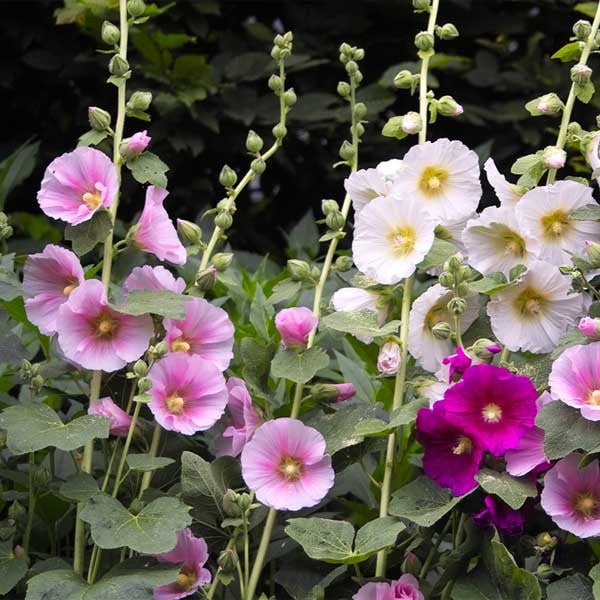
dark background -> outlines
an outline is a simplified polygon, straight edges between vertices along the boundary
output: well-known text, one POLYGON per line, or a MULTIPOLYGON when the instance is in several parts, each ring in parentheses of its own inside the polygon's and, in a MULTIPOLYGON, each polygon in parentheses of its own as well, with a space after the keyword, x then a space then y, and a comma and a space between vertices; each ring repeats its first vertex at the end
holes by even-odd
MULTIPOLYGON (((203 208, 216 203, 222 197, 217 175, 225 162, 242 174, 249 163, 243 145, 249 127, 259 132, 270 146, 270 130, 277 116, 277 100, 265 85, 274 65, 269 57, 273 30, 294 31, 296 63, 287 78, 300 97, 291 114, 284 147, 270 163, 259 183, 241 195, 231 239, 235 247, 282 257, 285 244, 283 233, 312 206, 317 212, 322 198, 342 199, 344 168, 333 169, 340 143, 347 135, 347 106, 334 91, 345 74, 338 60, 338 45, 343 41, 365 48, 361 97, 369 108, 367 131, 360 149, 360 166, 373 166, 380 160, 402 156, 413 139, 398 142, 379 135, 387 117, 417 109, 417 98, 390 83, 402 63, 415 61, 414 34, 426 26, 426 14, 413 14, 410 0, 282 0, 278 1, 176 0, 175 6, 140 27, 133 33, 130 57, 134 72, 127 89, 150 89, 155 94, 151 123, 129 119, 125 134, 146 128, 153 139, 151 149, 170 165, 168 208, 173 217, 195 218, 203 208), (188 60, 195 68, 182 68, 188 60)), ((442 0, 439 23, 454 22, 461 34, 457 40, 437 42, 437 52, 447 55, 432 72, 436 95, 451 94, 466 108, 461 119, 440 119, 430 130, 430 136, 459 138, 485 158, 492 155, 506 174, 515 158, 554 142, 558 120, 530 117, 523 107, 527 100, 554 90, 565 100, 570 83, 569 66, 548 57, 568 41, 574 21, 585 16, 574 11, 575 1, 442 0)), ((117 22, 113 0, 69 0, 65 3, 47 0, 3 0, 0 24, 0 83, 2 102, 1 160, 27 141, 34 142, 20 172, 25 179, 7 194, 7 213, 38 212, 35 197, 45 167, 54 157, 75 147, 79 135, 88 129, 86 106, 93 104, 114 112, 116 89, 106 83, 108 57, 95 50, 106 47, 99 39, 100 24, 105 17, 117 22)), ((40 220, 16 213, 12 218, 18 235, 43 238, 56 235, 40 220)), ((141 206, 143 190, 126 180, 122 216, 129 220, 141 206)), ((600 95, 588 107, 577 102, 573 116, 586 130, 594 126, 600 95)), ((571 159, 571 172, 581 169, 581 159, 571 159)), ((493 193, 486 187, 483 203, 494 202, 493 193)))

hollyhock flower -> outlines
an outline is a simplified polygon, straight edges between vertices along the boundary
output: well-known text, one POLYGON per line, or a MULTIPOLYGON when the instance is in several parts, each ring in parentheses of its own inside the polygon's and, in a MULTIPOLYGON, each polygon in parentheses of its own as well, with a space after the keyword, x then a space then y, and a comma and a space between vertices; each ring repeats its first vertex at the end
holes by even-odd
POLYGON ((169 191, 150 185, 147 190, 144 208, 138 222, 134 227, 133 244, 140 250, 154 254, 160 260, 167 260, 175 264, 184 264, 187 259, 186 250, 178 238, 176 230, 167 212, 162 205, 169 191))
POLYGON ((593 172, 600 168, 600 158, 599 154, 600 136, 600 131, 593 132, 592 138, 590 142, 587 147, 587 150, 585 156, 588 163, 592 169, 593 172))
POLYGON ((127 159, 133 158, 145 151, 151 140, 151 137, 147 135, 147 130, 135 133, 131 138, 127 138, 122 141, 120 153, 127 159))
POLYGON ((216 366, 223 372, 228 366, 233 356, 233 347, 234 327, 226 311, 213 305, 205 299, 195 297, 185 302, 185 319, 178 319, 166 318, 162 321, 166 331, 165 340, 171 352, 185 352, 198 355, 216 366))
POLYGON ((153 365, 148 374, 152 386, 149 392, 153 399, 147 404, 156 420, 164 429, 189 435, 211 428, 223 414, 228 401, 228 394, 225 380, 220 370, 213 364, 196 355, 177 352, 166 356, 153 365))
POLYGON ((484 499, 485 508, 479 513, 472 516, 474 522, 480 526, 488 526, 492 525, 496 527, 500 533, 509 537, 513 537, 519 535, 523 532, 524 524, 524 518, 521 512, 513 509, 507 504, 498 498, 488 495, 484 499))
POLYGON ((204 567, 209 557, 207 545, 204 539, 195 537, 189 528, 182 531, 177 532, 177 544, 173 550, 156 556, 157 560, 164 563, 182 563, 181 569, 176 578, 175 582, 157 587, 154 591, 154 600, 178 600, 194 594, 201 586, 210 582, 212 578, 210 571, 204 567))
POLYGON ((513 208, 509 206, 487 207, 478 217, 468 221, 462 235, 469 257, 469 264, 482 273, 487 274, 494 272, 501 272, 508 276, 511 269, 518 264, 528 265, 535 258, 528 244, 525 240, 513 208))
MULTIPOLYGON (((412 306, 409 319, 408 349, 411 354, 423 368, 431 372, 436 372, 442 364, 442 360, 453 352, 455 346, 451 340, 437 339, 432 332, 433 327, 440 322, 453 323, 453 316, 448 312, 447 305, 452 297, 452 293, 438 283, 428 289, 415 300, 412 306)), ((467 305, 466 311, 461 315, 461 333, 465 333, 478 317, 480 304, 478 294, 474 293, 468 295, 466 299, 467 305)))
POLYGON ((336 402, 342 402, 350 399, 356 395, 356 390, 355 386, 351 383, 342 383, 338 384, 332 384, 338 391, 338 395, 335 399, 336 402))
POLYGON ((110 397, 103 397, 90 404, 88 410, 88 414, 95 415, 100 415, 106 417, 110 420, 110 433, 116 436, 125 437, 127 436, 132 419, 130 415, 113 402, 110 397))
POLYGON ((600 333, 599 320, 595 318, 587 317, 583 317, 580 321, 578 325, 578 329, 587 337, 595 340, 600 337, 600 333))
POLYGON ((244 480, 251 490, 255 491, 257 499, 265 505, 278 510, 298 510, 316 505, 324 498, 334 482, 334 472, 331 465, 331 457, 325 453, 326 444, 322 435, 316 430, 305 425, 297 419, 279 418, 265 423, 258 428, 253 437, 245 446, 241 454, 242 473, 244 480))
POLYGON ((438 224, 444 225, 459 220, 472 214, 478 206, 482 191, 479 176, 479 161, 476 154, 459 141, 451 141, 444 138, 433 142, 427 142, 412 147, 406 154, 403 160, 403 169, 396 179, 392 192, 398 190, 402 197, 414 199, 426 209, 438 224))
POLYGON ((395 181, 398 175, 403 169, 403 161, 399 159, 389 159, 381 162, 377 165, 376 169, 384 178, 389 184, 393 184, 395 181))
POLYGON ((462 377, 467 369, 470 367, 473 361, 469 355, 465 353, 462 347, 458 345, 456 354, 446 357, 442 361, 442 363, 449 366, 449 370, 448 381, 451 382, 456 380, 462 377))
POLYGON ((434 407, 435 403, 443 399, 445 392, 454 384, 448 383, 448 379, 447 377, 442 381, 437 381, 433 380, 424 382, 421 386, 420 384, 418 388, 419 395, 428 401, 430 407, 434 407))
POLYGON ((372 279, 383 284, 393 284, 411 275, 415 270, 417 264, 421 262, 433 244, 434 236, 434 223, 417 199, 409 195, 403 196, 393 195, 374 199, 361 212, 356 221, 354 240, 352 245, 354 261, 359 270, 372 279))
POLYGON ((531 264, 528 272, 521 278, 520 282, 494 294, 487 306, 487 310, 495 337, 511 351, 523 350, 535 353, 546 353, 552 351, 558 342, 560 337, 568 328, 576 323, 578 317, 583 311, 583 298, 581 294, 570 293, 571 279, 567 276, 561 274, 557 267, 543 261, 536 261, 531 264))
POLYGON ((491 365, 483 364, 473 366, 466 370, 461 381, 457 383, 446 392, 443 403, 444 417, 453 425, 462 429, 466 435, 472 436, 482 448, 497 456, 502 455, 507 449, 516 448, 525 432, 533 427, 537 411, 536 402, 537 394, 534 386, 528 377, 512 375, 507 369, 491 365))
POLYGON ((431 408, 421 408, 417 414, 416 427, 416 438, 424 448, 423 467, 426 475, 437 482, 439 486, 450 488, 455 495, 460 496, 477 487, 475 476, 478 471, 483 452, 475 436, 464 432, 462 427, 451 424, 445 417, 443 405, 446 401, 440 401, 431 408))
POLYGON ((382 583, 370 582, 361 587, 358 593, 353 596, 353 600, 424 600, 424 595, 420 592, 418 580, 412 574, 404 574, 397 580, 390 583, 382 583))
POLYGON ((59 307, 67 301, 72 291, 84 281, 84 273, 78 258, 74 253, 59 246, 50 244, 45 246, 43 252, 29 255, 24 266, 23 277, 23 292, 30 297, 25 300, 25 306, 28 319, 39 328, 44 335, 51 335, 55 333, 59 307))
POLYGON ((109 305, 104 287, 100 281, 91 279, 85 281, 72 291, 67 302, 61 305, 56 323, 59 344, 66 357, 84 368, 112 372, 141 357, 148 347, 150 339, 155 334, 152 319, 149 315, 135 316, 124 314, 112 309, 109 305))
POLYGON ((541 495, 541 506, 559 527, 581 538, 594 537, 600 535, 600 468, 597 460, 580 469, 579 463, 582 458, 580 454, 573 453, 559 461, 546 474, 544 478, 544 488, 541 495))
POLYGON ((285 348, 300 349, 305 348, 310 334, 316 329, 318 323, 318 319, 311 310, 306 307, 295 307, 281 310, 275 317, 275 325, 281 337, 282 344, 285 348))
POLYGON ((513 207, 518 203, 525 190, 514 184, 509 183, 505 177, 498 170, 492 158, 490 158, 485 162, 484 167, 489 183, 493 188, 502 206, 513 207))
POLYGON ((600 238, 600 223, 592 221, 582 221, 573 219, 569 216, 573 210, 595 202, 591 188, 576 181, 564 180, 551 185, 536 187, 524 195, 515 209, 517 219, 521 225, 524 237, 531 251, 541 259, 558 266, 571 263, 571 254, 580 254, 586 240, 600 238))
MULTIPOLYGON (((364 289, 351 287, 345 287, 336 291, 331 298, 331 302, 336 312, 353 312, 363 310, 369 310, 376 313, 379 326, 384 325, 387 315, 387 307, 381 305, 379 294, 375 292, 364 289)), ((372 336, 360 335, 354 336, 364 343, 371 343, 373 340, 372 336)))
POLYGON ((344 182, 344 186, 352 201, 353 206, 356 216, 370 202, 376 198, 382 196, 386 196, 389 191, 389 185, 383 173, 378 169, 371 168, 369 169, 361 169, 351 174, 344 182))
POLYGON ((227 388, 229 396, 226 412, 225 422, 226 426, 217 445, 216 456, 238 456, 247 442, 251 439, 255 431, 263 421, 253 405, 251 397, 243 380, 231 376, 227 382, 227 388))
POLYGON ((359 591, 351 598, 354 600, 393 600, 392 592, 390 584, 382 582, 378 583, 374 582, 369 582, 361 587, 359 591))
POLYGON ((401 364, 401 351, 400 346, 395 342, 391 341, 386 343, 380 348, 377 363, 377 368, 380 374, 387 376, 395 376, 399 369, 401 364))
POLYGON ((118 178, 113 162, 101 151, 88 147, 79 147, 73 151, 62 155, 52 161, 46 170, 37 198, 42 211, 48 216, 65 221, 74 226, 90 219, 99 208, 111 205, 118 191, 118 178))
POLYGON ((130 274, 125 280, 123 284, 125 291, 129 292, 137 290, 143 290, 160 291, 167 290, 182 294, 185 289, 186 283, 181 277, 175 278, 171 272, 162 266, 153 267, 146 265, 141 267, 135 267, 130 274))

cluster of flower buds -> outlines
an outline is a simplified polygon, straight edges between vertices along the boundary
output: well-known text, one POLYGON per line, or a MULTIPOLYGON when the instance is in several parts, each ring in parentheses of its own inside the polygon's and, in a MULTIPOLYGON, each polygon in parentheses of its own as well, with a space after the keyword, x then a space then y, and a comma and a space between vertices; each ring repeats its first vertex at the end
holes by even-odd
POLYGON ((454 39, 459 36, 459 32, 455 25, 451 23, 447 23, 441 26, 437 25, 435 27, 435 32, 439 39, 444 40, 450 40, 454 39))
POLYGON ((325 222, 330 231, 340 231, 344 226, 345 222, 345 218, 340 210, 339 205, 334 199, 323 199, 321 207, 325 218, 325 222))
POLYGON ((457 253, 444 262, 443 271, 439 277, 439 283, 444 287, 452 291, 454 296, 449 302, 447 307, 451 314, 456 315, 461 315, 467 309, 466 297, 470 289, 469 282, 472 277, 472 272, 469 266, 463 264, 464 258, 461 253, 457 253))
POLYGON ((222 503, 224 513, 229 517, 234 518, 239 517, 253 508, 251 496, 247 493, 239 493, 229 488, 224 495, 222 503))
POLYGON ((0 241, 5 240, 12 236, 13 232, 13 228, 9 225, 8 216, 4 212, 0 211, 0 241))
POLYGON ((217 213, 214 222, 216 226, 223 230, 227 230, 232 226, 233 222, 233 217, 232 215, 235 211, 235 204, 227 199, 223 199, 217 204, 216 211, 217 213))
POLYGON ((419 84, 420 79, 420 75, 416 73, 412 73, 411 70, 403 69, 398 72, 394 78, 393 82, 395 87, 401 89, 410 89, 412 95, 417 88, 419 84))
POLYGON ((290 276, 293 281, 297 281, 314 284, 319 281, 320 274, 320 270, 316 265, 311 267, 306 261, 295 259, 291 259, 287 261, 287 267, 290 273, 290 276))
POLYGON ((42 388, 45 382, 44 378, 40 373, 40 364, 32 364, 29 360, 23 359, 20 365, 18 373, 19 379, 29 386, 33 394, 37 394, 42 388))
MULTIPOLYGON (((148 393, 152 386, 152 382, 147 376, 149 368, 148 364, 143 359, 139 359, 134 364, 130 371, 127 372, 126 377, 129 379, 137 379, 137 386, 138 394, 134 398, 135 402, 147 403, 151 400, 151 396, 148 393)), ((166 350, 166 344, 164 344, 166 350)))

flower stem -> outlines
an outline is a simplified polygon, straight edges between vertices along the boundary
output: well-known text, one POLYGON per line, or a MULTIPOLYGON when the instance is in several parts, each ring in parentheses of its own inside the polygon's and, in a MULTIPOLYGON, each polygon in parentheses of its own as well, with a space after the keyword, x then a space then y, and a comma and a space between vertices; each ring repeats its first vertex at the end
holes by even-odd
POLYGON ((260 542, 250 577, 249 583, 246 590, 245 600, 253 600, 262 568, 272 533, 277 515, 277 511, 275 509, 271 508, 268 513, 263 530, 262 536, 260 542))
POLYGON ((35 458, 35 453, 29 453, 29 498, 27 520, 25 530, 23 536, 23 548, 26 554, 28 554, 29 550, 31 534, 37 498, 34 482, 35 458))
MULTIPOLYGON (((157 422, 154 429, 150 447, 149 452, 150 457, 157 457, 158 448, 160 441, 162 429, 157 422)), ((138 495, 138 499, 140 499, 145 491, 150 485, 154 471, 149 471, 143 474, 138 495)))

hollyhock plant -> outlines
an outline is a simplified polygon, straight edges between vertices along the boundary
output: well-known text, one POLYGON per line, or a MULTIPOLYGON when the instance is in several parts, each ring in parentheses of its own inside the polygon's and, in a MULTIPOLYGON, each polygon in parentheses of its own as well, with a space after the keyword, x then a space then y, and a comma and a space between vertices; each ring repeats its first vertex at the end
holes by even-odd
POLYGON ((189 435, 208 429, 214 425, 224 413, 229 397, 224 377, 219 368, 197 355, 178 352, 168 355, 154 364, 147 375, 152 384, 149 393, 152 398, 148 405, 156 420, 164 429, 189 435))
POLYGON ((275 317, 275 325, 281 337, 282 345, 287 349, 305 349, 310 333, 316 329, 318 323, 318 319, 311 310, 305 307, 295 307, 281 310, 275 317))
POLYGON ((132 420, 130 415, 118 406, 114 402, 110 397, 103 397, 91 403, 88 409, 88 414, 104 416, 108 418, 110 422, 110 433, 116 436, 123 437, 127 436, 132 420))
POLYGON ((148 265, 140 267, 135 267, 122 284, 126 292, 138 290, 145 290, 158 291, 167 290, 182 294, 185 289, 187 283, 180 277, 175 278, 171 272, 162 266, 158 266, 152 267, 148 265))
POLYGON ((448 378, 449 383, 461 378, 473 362, 472 358, 467 354, 466 354, 461 346, 456 347, 456 354, 444 358, 441 362, 445 365, 448 365, 449 369, 448 378))
POLYGON ((152 318, 148 315, 133 316, 121 313, 110 307, 104 287, 99 280, 85 280, 70 293, 68 301, 60 306, 56 323, 59 344, 66 357, 85 369, 100 369, 110 372, 123 368, 127 363, 137 360, 144 354, 154 333, 152 318))
POLYGON ((513 509, 507 504, 495 496, 487 495, 484 499, 485 508, 479 513, 472 516, 474 522, 480 526, 495 526, 501 534, 509 537, 513 537, 522 534, 524 527, 524 517, 521 511, 513 509))
POLYGON ((484 164, 484 169, 486 173, 488 180, 501 204, 503 207, 514 208, 519 201, 526 190, 518 186, 507 181, 505 177, 498 170, 493 159, 489 158, 484 164))
POLYGON ((84 281, 84 273, 78 258, 73 252, 56 245, 48 244, 41 253, 29 255, 26 261, 23 271, 23 291, 28 297, 25 301, 25 307, 28 319, 38 327, 44 335, 53 335, 56 331, 56 324, 58 316, 58 309, 69 299, 70 293, 84 281))
POLYGON ((387 342, 380 348, 377 363, 377 368, 380 374, 387 376, 394 376, 399 370, 401 363, 401 350, 399 344, 393 341, 387 342))
POLYGON ((375 169, 372 168, 368 169, 361 169, 351 174, 344 182, 344 186, 352 201, 354 211, 356 216, 370 202, 376 198, 387 195, 390 189, 390 185, 382 171, 379 168, 375 169))
POLYGON ((72 225, 77 225, 90 219, 98 209, 110 207, 117 193, 118 187, 118 178, 113 162, 102 152, 93 148, 82 146, 53 160, 47 168, 37 197, 40 207, 45 214, 55 219, 60 219, 72 225))
POLYGON ((258 428, 253 437, 245 446, 241 454, 242 474, 247 486, 256 493, 256 498, 265 505, 278 510, 297 510, 314 506, 324 499, 334 481, 334 472, 331 465, 331 457, 325 453, 326 441, 319 432, 296 419, 280 418, 265 423, 258 428))
POLYGON ((203 298, 191 298, 185 302, 185 319, 164 318, 163 323, 166 331, 165 340, 170 351, 195 354, 212 363, 222 371, 228 367, 233 355, 233 345, 234 327, 226 311, 213 305, 203 298))
POLYGON ((358 593, 353 596, 353 600, 424 600, 424 596, 420 590, 418 581, 412 574, 404 574, 397 580, 387 583, 380 583, 372 582, 362 586, 358 593))
POLYGON ((159 562, 176 564, 182 563, 181 569, 174 582, 157 587, 154 591, 154 600, 178 600, 194 594, 202 586, 210 582, 212 578, 210 571, 204 567, 209 557, 207 545, 204 539, 196 537, 188 527, 187 529, 177 532, 177 544, 173 550, 156 556, 159 562))

